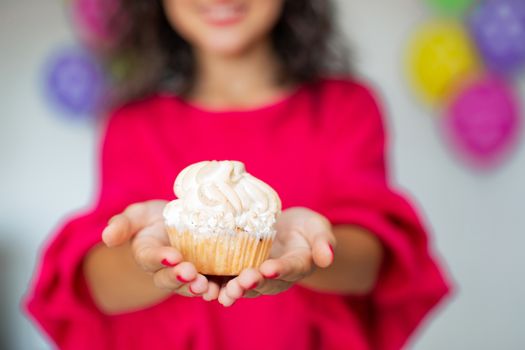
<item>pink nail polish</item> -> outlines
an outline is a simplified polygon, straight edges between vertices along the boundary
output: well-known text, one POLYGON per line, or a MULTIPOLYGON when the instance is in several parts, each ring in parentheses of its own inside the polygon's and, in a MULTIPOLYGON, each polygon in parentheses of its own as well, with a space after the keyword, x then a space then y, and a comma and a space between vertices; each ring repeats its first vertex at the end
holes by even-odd
POLYGON ((187 283, 190 281, 188 280, 187 280, 181 276, 179 275, 176 276, 177 280, 183 283, 187 283))
POLYGON ((171 263, 166 259, 164 259, 161 261, 162 265, 169 267, 173 267, 177 265, 177 263, 171 263))
POLYGON ((270 275, 264 276, 268 279, 275 279, 279 277, 279 273, 276 272, 270 275))
POLYGON ((247 288, 247 290, 252 290, 256 288, 257 288, 258 284, 258 282, 256 282, 254 283, 247 288))
POLYGON ((197 295, 199 294, 195 292, 194 292, 191 285, 189 286, 189 290, 192 294, 197 295))
POLYGON ((333 260, 335 255, 334 253, 334 249, 332 245, 330 244, 329 243, 329 248, 332 256, 332 260, 333 260))

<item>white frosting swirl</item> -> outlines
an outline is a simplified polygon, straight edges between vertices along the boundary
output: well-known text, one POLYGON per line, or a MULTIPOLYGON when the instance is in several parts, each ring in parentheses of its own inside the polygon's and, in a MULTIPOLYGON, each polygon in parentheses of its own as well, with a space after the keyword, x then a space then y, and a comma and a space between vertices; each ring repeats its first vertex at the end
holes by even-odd
POLYGON ((180 231, 188 230, 195 234, 208 235, 225 233, 234 234, 240 229, 259 238, 273 238, 275 231, 274 227, 276 216, 281 211, 281 203, 278 195, 270 186, 246 172, 244 164, 238 161, 203 161, 191 165, 182 170, 175 180, 174 191, 178 198, 167 205, 164 211, 164 217, 166 225, 174 227, 180 231))

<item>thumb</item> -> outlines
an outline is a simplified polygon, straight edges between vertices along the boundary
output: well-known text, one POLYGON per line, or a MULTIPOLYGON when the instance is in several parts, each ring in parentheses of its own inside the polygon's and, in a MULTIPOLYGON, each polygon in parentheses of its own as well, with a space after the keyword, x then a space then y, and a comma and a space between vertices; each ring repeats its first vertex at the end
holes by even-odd
POLYGON ((311 248, 313 260, 316 265, 321 268, 325 268, 331 265, 334 260, 334 253, 336 244, 336 240, 330 223, 325 217, 319 214, 315 213, 312 217, 305 221, 304 225, 305 225, 303 233, 311 248))
POLYGON ((119 246, 127 242, 139 231, 152 223, 159 218, 159 215, 161 215, 163 206, 160 201, 151 201, 147 202, 136 203, 129 206, 120 214, 114 216, 109 220, 108 224, 102 233, 102 241, 109 247, 114 247, 119 246))

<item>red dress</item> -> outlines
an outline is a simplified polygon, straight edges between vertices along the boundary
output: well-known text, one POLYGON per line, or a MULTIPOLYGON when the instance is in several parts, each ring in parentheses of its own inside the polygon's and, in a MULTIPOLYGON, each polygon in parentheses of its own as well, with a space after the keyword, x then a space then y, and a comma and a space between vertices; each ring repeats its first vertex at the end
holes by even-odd
POLYGON ((316 83, 306 84, 278 102, 260 108, 241 111, 207 111, 173 96, 161 94, 120 108, 109 118, 102 148, 100 190, 97 203, 92 210, 67 221, 46 247, 33 284, 26 299, 28 311, 60 349, 158 349, 233 350, 373 349, 386 350, 401 348, 424 317, 447 293, 448 287, 428 248, 428 239, 420 220, 408 202, 389 188, 384 155, 385 138, 380 111, 370 91, 358 83, 342 79, 325 79, 316 83), (281 196, 283 207, 304 206, 324 214, 335 224, 356 224, 377 235, 384 245, 386 254, 377 286, 368 296, 356 296, 318 293, 296 285, 280 295, 241 300, 230 308, 224 308, 220 304, 176 295, 150 308, 109 316, 97 310, 81 271, 82 260, 90 248, 101 240, 101 232, 110 217, 134 202, 152 199, 173 200, 172 184, 178 172, 191 163, 214 159, 240 160, 245 163, 248 171, 273 186, 281 196))

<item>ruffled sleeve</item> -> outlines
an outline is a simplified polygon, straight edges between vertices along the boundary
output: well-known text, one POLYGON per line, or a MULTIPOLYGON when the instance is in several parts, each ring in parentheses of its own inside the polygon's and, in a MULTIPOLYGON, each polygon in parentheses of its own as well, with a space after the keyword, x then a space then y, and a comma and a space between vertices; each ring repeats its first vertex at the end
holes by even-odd
POLYGON ((108 121, 102 144, 101 184, 97 202, 91 210, 73 217, 66 221, 51 239, 45 248, 37 269, 34 280, 25 299, 25 305, 29 313, 56 345, 62 349, 106 349, 111 325, 106 316, 99 311, 93 302, 82 274, 82 262, 88 251, 101 240, 101 233, 109 218, 134 202, 146 199, 142 194, 140 183, 145 180, 140 178, 143 171, 136 171, 140 164, 137 160, 140 150, 134 141, 135 130, 131 121, 124 111, 117 111, 108 121))
POLYGON ((332 113, 332 118, 327 125, 325 191, 323 212, 333 224, 353 224, 365 228, 378 237, 384 246, 385 256, 381 272, 374 290, 368 298, 371 306, 371 314, 367 316, 369 337, 374 349, 385 350, 398 349, 402 347, 423 319, 447 293, 449 288, 429 250, 429 243, 426 231, 413 208, 404 197, 392 190, 387 181, 384 150, 385 138, 380 111, 376 102, 369 90, 359 84, 347 83, 341 97, 338 113, 332 113))

